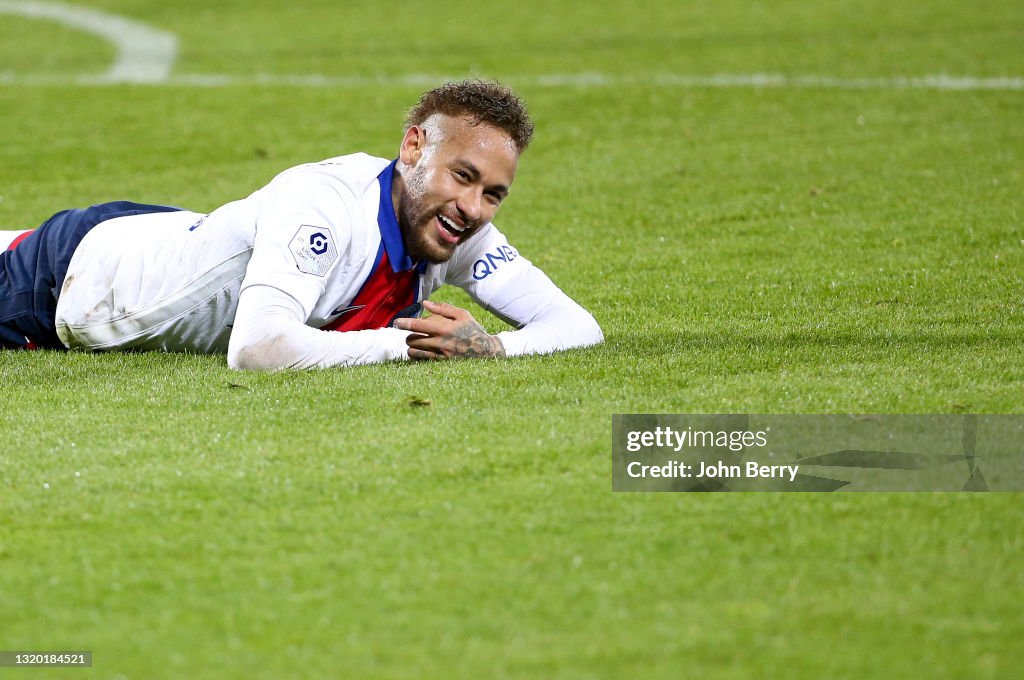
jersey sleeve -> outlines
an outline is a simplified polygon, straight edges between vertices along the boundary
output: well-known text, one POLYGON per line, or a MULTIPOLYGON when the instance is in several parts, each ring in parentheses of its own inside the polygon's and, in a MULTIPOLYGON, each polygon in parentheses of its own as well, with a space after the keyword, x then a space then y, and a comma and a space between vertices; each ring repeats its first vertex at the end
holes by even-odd
POLYGON ((299 305, 303 322, 310 317, 316 304, 325 292, 327 280, 351 246, 353 218, 359 207, 353 194, 341 183, 334 181, 314 167, 302 166, 277 176, 264 190, 257 213, 252 254, 241 287, 243 293, 248 287, 260 285, 274 288, 292 297, 299 305))
POLYGON ((555 285, 542 271, 521 255, 493 225, 489 225, 453 259, 446 273, 445 282, 463 288, 477 304, 517 328, 498 334, 507 355, 542 354, 572 348, 597 344, 603 341, 601 329, 592 315, 555 285))

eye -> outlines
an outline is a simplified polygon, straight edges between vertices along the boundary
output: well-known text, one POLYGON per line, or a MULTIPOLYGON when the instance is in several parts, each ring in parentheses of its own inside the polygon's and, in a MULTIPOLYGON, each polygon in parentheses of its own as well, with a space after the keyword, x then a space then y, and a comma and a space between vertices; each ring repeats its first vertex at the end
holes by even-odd
POLYGON ((468 173, 462 170, 455 170, 454 173, 460 180, 465 181, 469 181, 470 178, 468 173))

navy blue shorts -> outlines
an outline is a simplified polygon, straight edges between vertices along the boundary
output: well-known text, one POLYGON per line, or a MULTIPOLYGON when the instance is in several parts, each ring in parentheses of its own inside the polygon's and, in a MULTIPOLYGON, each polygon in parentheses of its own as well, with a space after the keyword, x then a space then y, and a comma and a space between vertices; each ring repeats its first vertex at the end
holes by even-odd
POLYGON ((177 211, 181 208, 117 201, 57 213, 24 238, 17 241, 13 248, 0 253, 0 348, 34 347, 60 349, 64 348, 56 333, 55 318, 57 301, 72 255, 84 236, 99 223, 118 217, 151 213, 177 211))

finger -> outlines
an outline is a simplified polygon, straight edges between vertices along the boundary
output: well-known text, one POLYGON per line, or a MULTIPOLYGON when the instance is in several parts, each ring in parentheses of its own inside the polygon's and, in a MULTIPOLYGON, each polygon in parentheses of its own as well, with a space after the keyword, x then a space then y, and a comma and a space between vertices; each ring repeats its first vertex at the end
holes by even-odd
POLYGON ((443 345, 442 341, 435 337, 422 335, 412 335, 406 338, 406 345, 413 349, 430 352, 436 354, 443 354, 443 345))
POLYGON ((408 350, 408 355, 412 360, 425 361, 443 359, 444 357, 433 352, 418 348, 410 347, 408 350))
POLYGON ((423 319, 404 319, 400 326, 396 320, 396 327, 405 330, 410 331, 421 336, 426 336, 445 335, 451 333, 453 325, 458 322, 440 316, 434 316, 423 319))
POLYGON ((466 310, 447 303, 435 302, 426 299, 423 303, 425 309, 430 312, 444 317, 448 319, 455 320, 461 318, 463 314, 469 313, 466 310))
POLYGON ((394 323, 395 328, 425 335, 429 335, 443 333, 452 322, 451 320, 440 316, 435 316, 422 319, 418 318, 407 318, 397 319, 394 323))

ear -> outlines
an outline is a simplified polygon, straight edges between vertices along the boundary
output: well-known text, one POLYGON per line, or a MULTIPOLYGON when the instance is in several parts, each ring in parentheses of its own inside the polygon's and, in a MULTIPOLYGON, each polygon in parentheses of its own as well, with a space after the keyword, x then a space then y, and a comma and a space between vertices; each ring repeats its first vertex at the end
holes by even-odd
POLYGON ((422 156, 426 143, 426 134, 424 129, 420 126, 414 125, 407 130, 401 143, 399 157, 401 162, 407 166, 414 166, 422 156))

